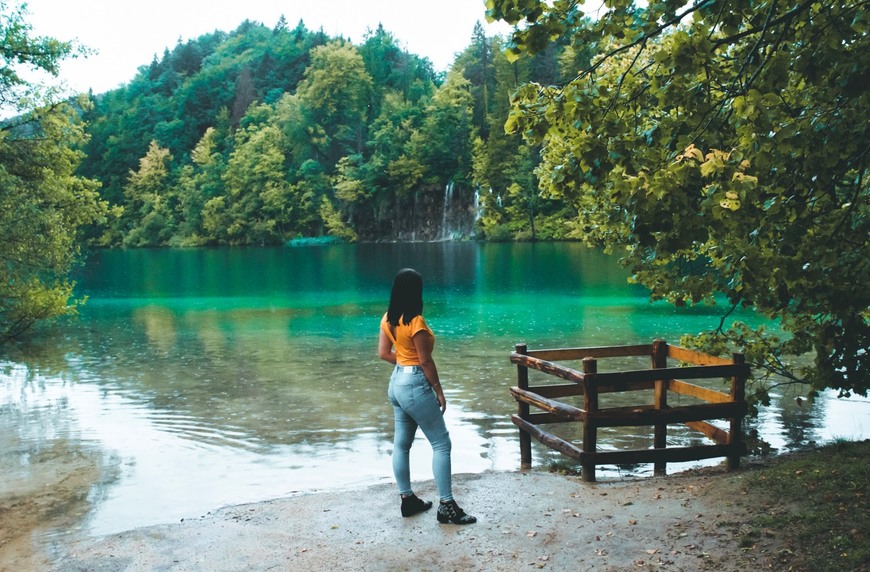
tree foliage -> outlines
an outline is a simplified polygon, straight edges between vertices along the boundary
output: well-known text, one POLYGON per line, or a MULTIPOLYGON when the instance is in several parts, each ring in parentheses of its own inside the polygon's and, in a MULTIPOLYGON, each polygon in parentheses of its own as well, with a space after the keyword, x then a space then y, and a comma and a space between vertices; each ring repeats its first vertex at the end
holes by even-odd
POLYGON ((544 196, 561 198, 577 206, 579 214, 573 224, 574 236, 621 253, 636 280, 651 289, 653 298, 681 304, 724 300, 726 308, 720 327, 693 340, 702 348, 717 350, 738 346, 761 368, 845 393, 867 393, 870 331, 870 252, 868 206, 870 43, 866 2, 858 0, 785 2, 712 0, 652 2, 642 10, 626 0, 609 1, 593 20, 582 19, 581 3, 528 0, 488 0, 488 17, 521 25, 513 35, 508 52, 512 58, 544 49, 554 38, 596 48, 597 57, 563 84, 526 84, 516 93, 506 129, 542 146, 542 161, 537 171, 544 196), (783 334, 738 323, 727 325, 726 317, 739 306, 749 306, 778 322, 783 334), (814 363, 802 365, 788 356, 814 354, 814 363))
POLYGON ((0 342, 5 342, 26 332, 36 323, 72 312, 79 301, 73 299, 71 281, 66 277, 79 251, 78 228, 103 218, 107 207, 99 200, 96 182, 74 175, 83 155, 75 149, 86 139, 76 110, 72 104, 54 102, 52 90, 42 90, 25 80, 19 72, 21 67, 57 74, 60 61, 78 52, 74 45, 49 38, 33 37, 22 9, 9 9, 5 2, 0 2, 0 104, 17 112, 14 117, 0 122, 0 342))
POLYGON ((509 96, 523 81, 554 79, 563 61, 573 61, 562 46, 525 62, 509 63, 501 50, 503 38, 486 38, 480 24, 470 31, 470 43, 446 73, 435 73, 429 60, 409 53, 380 25, 358 45, 308 30, 301 21, 292 31, 283 18, 272 28, 247 20, 231 33, 215 32, 177 45, 142 67, 130 83, 94 98, 94 106, 86 115, 90 137, 80 174, 100 180, 102 197, 125 212, 107 228, 94 229, 93 237, 105 246, 184 246, 214 244, 279 244, 295 238, 331 234, 347 240, 420 239, 440 237, 448 190, 456 199, 450 215, 461 219, 462 233, 510 239, 564 238, 564 201, 537 197, 533 169, 538 150, 503 132, 509 96), (158 189, 143 169, 158 162, 161 166, 158 189), (476 215, 491 208, 495 211, 475 224, 476 215), (524 210, 526 204, 537 205, 532 218, 524 210), (472 207, 476 194, 482 197, 477 214, 472 207))

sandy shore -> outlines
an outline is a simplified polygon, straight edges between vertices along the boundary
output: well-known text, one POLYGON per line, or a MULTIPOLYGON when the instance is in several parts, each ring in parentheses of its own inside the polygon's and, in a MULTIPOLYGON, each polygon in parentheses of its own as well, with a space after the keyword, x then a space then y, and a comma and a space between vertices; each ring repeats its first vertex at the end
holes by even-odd
MULTIPOLYGON (((295 496, 261 503, 229 507, 183 522, 133 530, 101 538, 55 540, 35 554, 6 555, 0 566, 4 570, 113 571, 139 570, 220 571, 257 570, 350 570, 367 571, 448 570, 513 571, 527 569, 615 571, 629 570, 720 571, 768 568, 774 561, 778 539, 768 536, 752 547, 739 547, 737 538, 751 508, 742 504, 743 471, 728 473, 719 469, 617 482, 585 483, 574 477, 534 471, 456 475, 454 489, 461 506, 479 518, 478 524, 463 526, 437 524, 434 509, 407 519, 399 515, 397 495, 392 484, 356 490, 295 496)), ((419 497, 435 498, 433 482, 416 484, 419 497)))

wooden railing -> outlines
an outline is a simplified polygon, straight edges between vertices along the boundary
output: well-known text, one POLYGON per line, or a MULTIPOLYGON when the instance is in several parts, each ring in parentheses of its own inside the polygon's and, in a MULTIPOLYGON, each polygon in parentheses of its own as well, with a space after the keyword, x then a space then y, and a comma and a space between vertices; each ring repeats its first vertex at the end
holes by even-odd
POLYGON ((511 362, 517 365, 518 385, 509 389, 518 403, 518 413, 511 418, 520 429, 521 464, 531 466, 531 436, 551 448, 580 461, 583 481, 594 481, 596 464, 653 463, 655 474, 665 474, 667 462, 682 462, 727 456, 729 468, 739 468, 740 456, 746 454, 740 425, 747 412, 745 384, 750 372, 742 354, 735 354, 728 360, 676 346, 658 340, 650 344, 623 346, 528 350, 526 344, 518 344, 510 356, 511 362), (597 428, 618 426, 653 426, 654 448, 617 451, 597 451, 597 428), (599 408, 599 395, 614 392, 625 392, 651 389, 653 393, 653 403, 626 407, 599 408), (678 447, 666 447, 667 425, 682 423, 708 437, 715 444, 678 447), (598 373, 598 359, 649 355, 652 369, 598 373), (583 424, 582 448, 543 429, 541 424, 579 422, 583 424), (529 386, 529 369, 537 370, 565 380, 569 383, 529 386), (725 393, 684 380, 731 378, 730 393, 725 393), (674 407, 668 406, 668 392, 697 398, 704 403, 674 407), (583 395, 583 408, 560 402, 556 398, 583 395), (582 359, 582 372, 555 362, 582 359), (728 432, 707 421, 726 418, 730 424, 728 432), (668 367, 668 358, 691 366, 668 367), (543 411, 531 413, 530 405, 543 411))

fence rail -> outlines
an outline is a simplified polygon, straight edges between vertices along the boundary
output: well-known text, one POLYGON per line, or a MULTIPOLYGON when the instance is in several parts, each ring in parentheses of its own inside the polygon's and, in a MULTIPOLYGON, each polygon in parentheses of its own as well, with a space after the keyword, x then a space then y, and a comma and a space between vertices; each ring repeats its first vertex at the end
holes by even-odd
POLYGON ((509 389, 518 404, 518 413, 511 417, 520 430, 521 463, 531 465, 531 437, 549 447, 580 461, 584 481, 595 481, 595 465, 629 463, 653 463, 655 474, 665 474, 667 462, 683 462, 726 456, 729 468, 739 468, 740 457, 746 453, 740 425, 748 410, 745 398, 745 384, 750 372, 742 354, 733 354, 731 360, 709 355, 656 340, 651 344, 620 346, 529 350, 525 344, 518 344, 509 359, 517 366, 518 385, 509 389), (654 448, 617 451, 597 451, 597 428, 619 426, 653 426, 654 448), (653 389, 653 403, 619 407, 599 408, 599 394, 653 389), (715 444, 683 447, 666 447, 667 425, 682 423, 706 437, 715 444), (598 373, 598 360, 606 358, 650 356, 651 369, 598 373), (583 424, 582 447, 543 429, 540 425, 578 421, 583 424), (685 380, 731 378, 729 393, 713 390, 685 380), (530 368, 569 382, 534 386, 529 385, 530 368), (704 403, 670 408, 667 401, 668 392, 697 398, 704 403), (583 396, 583 408, 567 404, 556 398, 583 396), (727 419, 731 424, 727 431, 707 422, 716 419, 727 419), (557 362, 581 360, 582 371, 557 362), (690 366, 668 367, 668 358, 690 366), (543 412, 532 413, 530 405, 543 412))

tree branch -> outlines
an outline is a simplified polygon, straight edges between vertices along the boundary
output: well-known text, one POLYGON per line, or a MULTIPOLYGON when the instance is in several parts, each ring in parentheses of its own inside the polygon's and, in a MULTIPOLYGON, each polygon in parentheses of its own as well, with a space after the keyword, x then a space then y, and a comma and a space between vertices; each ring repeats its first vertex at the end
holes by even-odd
POLYGON ((614 49, 609 52, 596 62, 581 72, 572 80, 561 85, 563 86, 578 81, 591 74, 597 69, 606 61, 617 55, 641 44, 645 45, 649 40, 657 36, 670 27, 680 22, 682 19, 700 9, 712 4, 714 0, 702 0, 698 3, 688 8, 683 12, 664 22, 651 31, 643 34, 638 39, 614 49))
POLYGON ((767 18, 762 27, 757 27, 745 30, 736 34, 718 39, 713 45, 714 50, 726 45, 731 45, 748 36, 763 32, 768 29, 790 21, 799 14, 812 6, 817 0, 809 0, 793 8, 779 17, 771 20, 767 18))
POLYGON ((621 75, 615 92, 603 114, 605 116, 615 107, 623 86, 625 79, 637 62, 646 45, 646 40, 644 40, 628 67, 623 72, 621 75))

